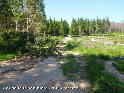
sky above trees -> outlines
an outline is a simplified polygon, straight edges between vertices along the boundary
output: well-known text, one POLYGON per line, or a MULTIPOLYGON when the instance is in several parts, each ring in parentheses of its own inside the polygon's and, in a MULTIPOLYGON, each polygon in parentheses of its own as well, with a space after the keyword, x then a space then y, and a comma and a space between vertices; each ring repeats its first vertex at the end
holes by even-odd
POLYGON ((45 7, 47 18, 49 19, 50 17, 55 18, 58 20, 60 20, 62 18, 68 21, 70 25, 72 18, 76 18, 80 17, 92 19, 93 18, 97 18, 97 16, 100 18, 109 17, 110 21, 120 22, 124 22, 124 7, 123 3, 124 5, 124 0, 45 0, 45 7))

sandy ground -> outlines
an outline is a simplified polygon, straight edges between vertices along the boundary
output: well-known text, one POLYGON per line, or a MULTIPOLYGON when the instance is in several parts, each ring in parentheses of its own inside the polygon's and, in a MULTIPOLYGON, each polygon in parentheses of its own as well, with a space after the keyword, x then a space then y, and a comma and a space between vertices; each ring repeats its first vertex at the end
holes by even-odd
POLYGON ((65 78, 60 67, 59 63, 58 63, 56 58, 49 58, 47 59, 46 59, 42 62, 40 62, 34 66, 34 68, 24 72, 12 71, 3 75, 4 76, 0 76, 0 93, 32 93, 87 93, 86 87, 87 88, 89 86, 88 82, 81 80, 83 81, 78 82, 70 81, 65 78), (44 89, 36 89, 36 87, 39 88, 38 87, 42 88, 43 87, 44 89), (57 87, 62 89, 53 89, 57 87), (31 89, 29 88, 34 87, 35 89, 31 89), (67 89, 64 89, 68 87, 72 87, 67 89), (16 89, 20 87, 22 89, 16 89), (25 89, 22 88, 26 87, 25 88, 25 89), (46 87, 48 89, 45 89, 46 87), (73 88, 75 89, 72 89, 73 88))
POLYGON ((124 44, 123 44, 116 42, 108 40, 100 39, 91 38, 90 40, 94 42, 97 42, 102 43, 106 45, 109 44, 114 45, 117 44, 115 45, 120 45, 124 46, 124 44))
POLYGON ((124 82, 124 75, 120 74, 118 70, 116 70, 116 68, 111 64, 115 61, 107 61, 109 62, 105 62, 105 72, 108 72, 113 74, 120 82, 124 82))

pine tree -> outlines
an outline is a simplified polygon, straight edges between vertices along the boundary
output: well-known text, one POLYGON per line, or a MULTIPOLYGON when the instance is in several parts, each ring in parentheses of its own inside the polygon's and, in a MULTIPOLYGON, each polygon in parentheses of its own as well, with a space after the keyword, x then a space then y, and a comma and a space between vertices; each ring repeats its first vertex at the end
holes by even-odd
POLYGON ((79 29, 78 31, 79 27, 78 29, 78 24, 76 20, 77 19, 72 19, 71 28, 70 26, 69 34, 72 35, 78 35, 79 33, 79 29))
POLYGON ((1 29, 9 30, 7 29, 11 28, 12 20, 13 15, 12 10, 10 6, 10 4, 9 0, 0 0, 0 29, 3 30, 1 29))
POLYGON ((61 18, 60 25, 60 31, 59 31, 61 35, 65 35, 69 33, 69 25, 66 20, 62 20, 61 18))
POLYGON ((21 19, 22 12, 23 4, 23 0, 9 0, 9 3, 11 7, 13 15, 13 21, 14 21, 16 25, 15 29, 16 27, 16 31, 18 31, 19 26, 19 22, 21 19))
POLYGON ((26 6, 27 20, 27 30, 30 30, 30 32, 37 33, 41 33, 42 32, 41 29, 45 28, 46 30, 46 18, 44 9, 44 5, 43 0, 26 0, 26 4, 25 2, 26 6))

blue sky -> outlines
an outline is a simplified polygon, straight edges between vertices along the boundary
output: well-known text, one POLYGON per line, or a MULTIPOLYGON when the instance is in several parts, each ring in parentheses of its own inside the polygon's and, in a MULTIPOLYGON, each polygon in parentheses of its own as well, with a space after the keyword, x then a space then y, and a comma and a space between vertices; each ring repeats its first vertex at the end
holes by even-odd
POLYGON ((45 2, 45 9, 48 20, 50 17, 59 20, 62 18, 68 21, 70 25, 72 18, 76 18, 80 17, 92 19, 93 18, 97 18, 97 16, 100 18, 109 17, 110 21, 120 22, 124 22, 124 0, 47 0, 43 1, 45 2))

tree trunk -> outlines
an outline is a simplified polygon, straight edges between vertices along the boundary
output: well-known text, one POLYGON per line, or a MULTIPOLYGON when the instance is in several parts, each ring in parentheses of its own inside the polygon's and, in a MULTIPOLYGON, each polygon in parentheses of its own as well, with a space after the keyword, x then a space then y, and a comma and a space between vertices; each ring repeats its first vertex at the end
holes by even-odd
POLYGON ((27 18, 27 33, 29 29, 29 18, 27 18))
POLYGON ((45 30, 44 32, 44 38, 46 35, 45 30))
POLYGON ((16 31, 18 31, 18 22, 16 20, 16 31))

